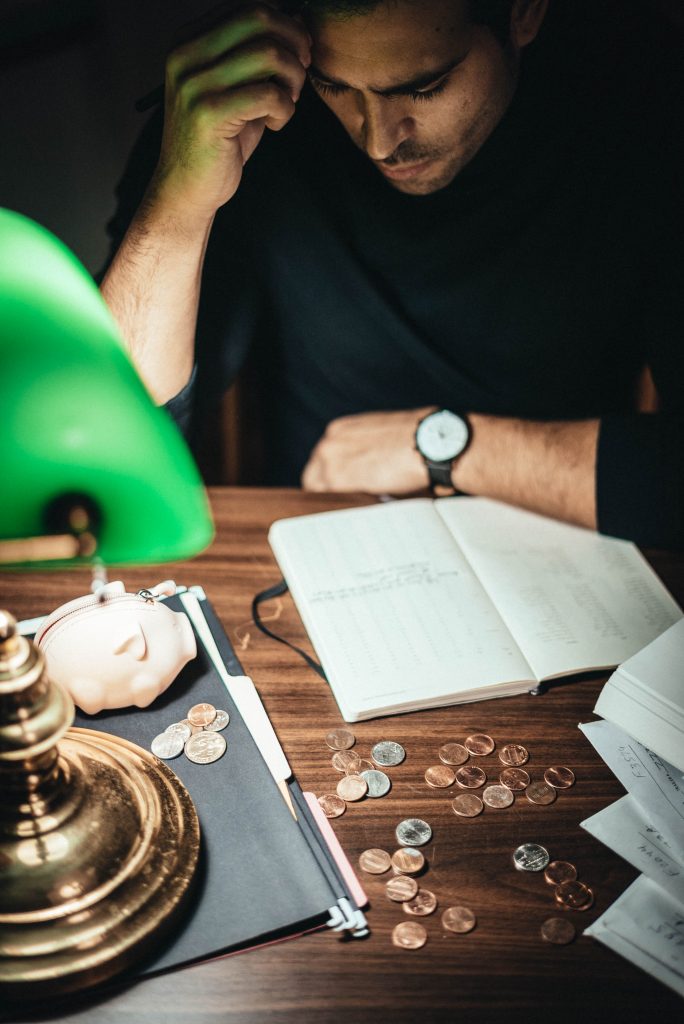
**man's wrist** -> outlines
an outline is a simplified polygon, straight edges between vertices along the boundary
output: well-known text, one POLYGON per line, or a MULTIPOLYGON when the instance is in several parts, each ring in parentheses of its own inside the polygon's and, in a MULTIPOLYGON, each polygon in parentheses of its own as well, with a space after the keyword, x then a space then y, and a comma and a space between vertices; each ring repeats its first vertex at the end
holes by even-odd
POLYGON ((452 478, 453 467, 470 443, 470 427, 466 415, 443 408, 429 408, 419 420, 415 434, 415 446, 421 457, 428 476, 429 485, 433 493, 439 496, 446 494, 453 493, 452 478))
POLYGON ((208 238, 216 212, 203 207, 198 208, 190 202, 186 202, 170 189, 166 188, 153 178, 132 223, 148 236, 161 236, 173 244, 175 240, 181 245, 201 243, 208 238))

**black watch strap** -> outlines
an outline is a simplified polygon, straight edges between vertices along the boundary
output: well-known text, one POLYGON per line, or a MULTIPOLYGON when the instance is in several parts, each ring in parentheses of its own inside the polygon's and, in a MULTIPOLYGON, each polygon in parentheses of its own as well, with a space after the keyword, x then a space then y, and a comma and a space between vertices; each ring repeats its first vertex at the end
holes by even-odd
POLYGON ((452 461, 438 462, 432 461, 426 458, 425 461, 428 471, 431 489, 438 485, 455 490, 451 477, 452 461))

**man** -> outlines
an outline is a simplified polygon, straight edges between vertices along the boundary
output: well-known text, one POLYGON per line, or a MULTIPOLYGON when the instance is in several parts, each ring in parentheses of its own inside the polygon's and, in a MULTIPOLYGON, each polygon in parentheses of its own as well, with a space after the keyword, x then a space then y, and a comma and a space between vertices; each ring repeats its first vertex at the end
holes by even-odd
POLYGON ((684 537, 681 313, 675 173, 678 139, 664 104, 671 86, 667 50, 648 36, 649 20, 632 22, 629 6, 561 0, 309 0, 294 18, 266 4, 240 8, 172 53, 167 64, 163 134, 153 122, 131 161, 113 227, 116 253, 101 286, 149 390, 181 417, 227 385, 250 345, 256 346, 267 397, 268 481, 327 490, 406 494, 440 483, 649 544, 677 546, 684 537), (643 384, 654 380, 658 397, 645 404, 643 384), (441 408, 451 415, 426 419, 441 408))

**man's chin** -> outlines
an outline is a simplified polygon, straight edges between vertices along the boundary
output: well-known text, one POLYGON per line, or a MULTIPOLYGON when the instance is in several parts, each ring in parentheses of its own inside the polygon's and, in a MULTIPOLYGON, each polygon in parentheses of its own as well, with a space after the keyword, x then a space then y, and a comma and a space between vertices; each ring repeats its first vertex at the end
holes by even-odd
POLYGON ((380 172, 388 183, 396 190, 406 194, 419 195, 425 195, 438 191, 452 182, 459 169, 452 166, 446 166, 442 160, 434 159, 413 165, 398 165, 394 167, 384 167, 377 165, 380 172))

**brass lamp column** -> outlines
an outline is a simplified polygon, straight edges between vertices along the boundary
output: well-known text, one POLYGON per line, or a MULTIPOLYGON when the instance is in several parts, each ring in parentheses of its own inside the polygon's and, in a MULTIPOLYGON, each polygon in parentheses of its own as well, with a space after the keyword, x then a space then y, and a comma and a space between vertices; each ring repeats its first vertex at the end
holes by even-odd
POLYGON ((127 741, 88 729, 69 728, 75 710, 68 694, 47 679, 42 652, 17 633, 13 616, 0 611, 0 991, 10 996, 38 996, 77 989, 104 980, 143 957, 164 937, 188 893, 199 853, 199 826, 192 800, 174 773, 149 753, 127 741))

